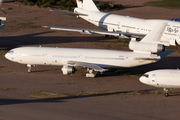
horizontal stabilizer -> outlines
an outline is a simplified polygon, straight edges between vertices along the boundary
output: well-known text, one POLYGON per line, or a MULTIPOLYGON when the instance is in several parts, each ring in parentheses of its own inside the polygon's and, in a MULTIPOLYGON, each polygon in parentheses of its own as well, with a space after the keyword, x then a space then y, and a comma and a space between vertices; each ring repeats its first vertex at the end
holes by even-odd
POLYGON ((93 69, 96 71, 100 71, 103 72, 108 70, 106 69, 104 69, 94 64, 84 62, 72 61, 68 61, 67 63, 74 66, 80 66, 93 69))
POLYGON ((87 14, 84 14, 71 12, 67 10, 49 10, 52 11, 61 12, 73 15, 77 15, 88 16, 87 14))
POLYGON ((6 25, 2 24, 0 25, 0 29, 4 28, 5 26, 6 25))
POLYGON ((163 52, 157 54, 162 58, 165 57, 170 54, 176 51, 172 50, 166 50, 163 52))
POLYGON ((157 54, 157 56, 141 57, 133 58, 136 60, 159 60, 163 58, 164 57, 165 57, 170 54, 174 52, 173 50, 166 50, 163 52, 161 52, 157 54))

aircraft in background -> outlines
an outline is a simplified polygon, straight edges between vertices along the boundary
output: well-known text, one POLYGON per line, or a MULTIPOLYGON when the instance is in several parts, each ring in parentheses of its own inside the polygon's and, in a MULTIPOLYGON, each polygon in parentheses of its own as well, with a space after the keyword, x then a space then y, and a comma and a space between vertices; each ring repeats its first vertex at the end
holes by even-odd
MULTIPOLYGON (((6 21, 6 17, 0 17, 0 29, 4 28, 6 26, 3 24, 1 24, 2 19, 4 21, 6 21)), ((2 4, 3 0, 0 0, 0 7, 2 4)))
POLYGON ((12 61, 24 64, 27 64, 27 67, 29 67, 29 72, 31 72, 31 66, 34 65, 50 65, 63 66, 62 69, 63 74, 70 74, 74 73, 75 69, 74 68, 79 66, 88 69, 89 73, 86 74, 87 77, 95 77, 97 73, 102 73, 106 71, 110 68, 133 67, 152 63, 156 62, 162 58, 175 51, 170 50, 166 50, 165 52, 165 48, 164 45, 153 43, 152 44, 152 39, 156 41, 158 41, 162 37, 164 29, 167 24, 168 23, 158 23, 155 28, 150 32, 140 41, 135 41, 131 40, 129 44, 129 49, 133 50, 133 52, 114 50, 88 49, 66 48, 61 48, 39 47, 23 47, 12 49, 4 56, 8 59, 12 61), (97 72, 94 74, 93 71, 97 72))
POLYGON ((76 16, 85 20, 107 31, 92 30, 86 29, 81 29, 69 27, 55 26, 43 26, 55 30, 75 31, 79 32, 83 34, 98 34, 109 35, 118 37, 123 38, 134 38, 132 39, 138 38, 142 38, 148 34, 153 29, 159 24, 163 22, 166 22, 167 24, 164 29, 162 38, 157 41, 152 40, 153 43, 160 44, 167 46, 180 44, 180 23, 175 20, 170 20, 150 19, 145 19, 137 18, 126 16, 119 15, 102 12, 98 9, 92 0, 76 0, 77 4, 77 6, 74 10, 74 12, 70 12, 67 10, 51 10, 54 11, 64 12, 66 13, 76 15, 76 16))
POLYGON ((156 70, 145 73, 143 76, 141 76, 139 80, 143 83, 147 85, 153 86, 155 87, 164 88, 165 96, 167 97, 169 96, 168 91, 168 89, 180 89, 180 71, 179 69, 175 70, 171 69, 163 69, 161 70, 156 70))

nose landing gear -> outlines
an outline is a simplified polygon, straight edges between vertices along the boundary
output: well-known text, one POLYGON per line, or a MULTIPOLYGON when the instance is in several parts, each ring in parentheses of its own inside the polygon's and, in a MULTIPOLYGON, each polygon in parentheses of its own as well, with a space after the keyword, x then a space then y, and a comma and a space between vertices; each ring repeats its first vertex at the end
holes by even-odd
POLYGON ((169 96, 168 91, 168 90, 169 89, 165 88, 164 87, 165 97, 168 97, 169 96))

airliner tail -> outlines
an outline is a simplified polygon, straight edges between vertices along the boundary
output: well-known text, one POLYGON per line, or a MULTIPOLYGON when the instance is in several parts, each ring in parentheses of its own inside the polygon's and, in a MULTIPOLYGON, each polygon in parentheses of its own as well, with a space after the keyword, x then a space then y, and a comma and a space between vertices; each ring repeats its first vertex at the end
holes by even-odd
POLYGON ((78 8, 91 11, 99 11, 94 2, 92 1, 94 0, 76 0, 78 8))

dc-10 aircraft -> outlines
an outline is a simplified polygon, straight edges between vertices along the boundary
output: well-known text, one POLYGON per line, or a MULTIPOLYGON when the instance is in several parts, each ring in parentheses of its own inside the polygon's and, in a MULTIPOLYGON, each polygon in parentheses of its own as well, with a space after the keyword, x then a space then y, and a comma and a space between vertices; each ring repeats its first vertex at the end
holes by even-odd
POLYGON ((152 63, 156 62, 167 55, 173 52, 172 50, 166 50, 165 52, 165 48, 164 45, 160 44, 152 43, 152 39, 156 41, 157 40, 161 39, 164 30, 167 23, 160 23, 140 41, 130 41, 129 46, 129 48, 134 51, 133 52, 129 51, 107 50, 95 49, 86 49, 66 48, 62 48, 40 47, 23 47, 12 49, 4 56, 8 59, 12 61, 20 63, 25 64, 29 67, 28 71, 31 72, 31 66, 34 65, 52 65, 63 66, 62 69, 63 74, 70 74, 74 73, 74 67, 80 66, 81 67, 88 68, 89 73, 86 74, 87 77, 95 77, 96 74, 93 73, 94 70, 97 73, 102 73, 110 68, 131 67, 133 67, 152 63), (138 42, 139 46, 137 44, 138 42))
POLYGON ((132 67, 148 64, 156 62, 160 60, 160 59, 173 52, 172 50, 167 50, 163 52, 156 54, 149 54, 139 53, 128 51, 111 50, 95 49, 89 49, 67 48, 63 48, 41 47, 20 47, 10 50, 5 56, 6 58, 12 61, 17 62, 23 64, 27 64, 27 67, 29 67, 28 72, 31 72, 31 66, 42 65, 46 65, 63 66, 61 70, 62 70, 63 74, 73 74, 75 70, 76 67, 79 67, 88 68, 89 73, 86 74, 87 77, 95 77, 96 74, 93 73, 94 70, 97 73, 102 73, 106 71, 110 68, 132 67))
POLYGON ((76 16, 85 20, 107 31, 92 30, 88 29, 81 29, 69 27, 57 26, 43 26, 54 30, 58 30, 73 31, 79 32, 83 34, 98 34, 109 35, 118 37, 133 38, 142 38, 148 34, 152 29, 156 27, 156 25, 160 23, 165 22, 167 23, 166 27, 163 32, 163 35, 161 39, 157 41, 152 40, 153 43, 160 44, 167 46, 180 44, 180 22, 170 20, 150 19, 144 19, 131 17, 107 13, 99 11, 99 10, 94 3, 93 0, 76 0, 77 4, 77 6, 74 10, 74 12, 70 12, 67 10, 51 10, 53 11, 66 12, 64 13, 72 14, 76 15, 76 16))
POLYGON ((165 96, 167 97, 169 96, 168 91, 168 89, 180 89, 180 70, 178 69, 164 69, 160 70, 154 70, 146 73, 142 76, 141 76, 139 80, 143 83, 147 85, 153 86, 156 87, 163 88, 165 92, 165 96))

